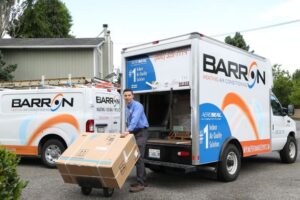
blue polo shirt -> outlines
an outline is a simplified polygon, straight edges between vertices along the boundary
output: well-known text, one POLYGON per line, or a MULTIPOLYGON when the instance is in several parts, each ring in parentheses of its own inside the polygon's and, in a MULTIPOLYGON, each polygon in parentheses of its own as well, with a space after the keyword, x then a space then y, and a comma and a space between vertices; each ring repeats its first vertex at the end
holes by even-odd
POLYGON ((133 100, 126 106, 126 119, 127 129, 129 132, 133 132, 139 129, 148 128, 149 126, 148 121, 144 112, 144 108, 142 104, 137 101, 133 100))

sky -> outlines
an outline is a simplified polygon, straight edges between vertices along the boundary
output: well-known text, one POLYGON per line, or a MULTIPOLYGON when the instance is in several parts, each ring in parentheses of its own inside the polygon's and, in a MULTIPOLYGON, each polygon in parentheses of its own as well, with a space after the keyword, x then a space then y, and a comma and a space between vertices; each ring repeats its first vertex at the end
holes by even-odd
POLYGON ((95 37, 103 30, 102 25, 108 23, 108 28, 111 32, 111 37, 114 44, 114 66, 119 69, 121 65, 121 49, 127 47, 193 32, 198 32, 221 41, 227 36, 222 34, 232 33, 228 35, 233 37, 235 32, 241 32, 246 42, 255 53, 269 59, 272 64, 281 64, 283 69, 287 70, 291 73, 300 68, 300 1, 298 0, 233 0, 123 0, 62 0, 68 8, 73 20, 73 25, 71 29, 71 34, 78 38, 95 37), (297 22, 265 29, 245 32, 242 31, 246 30, 298 20, 297 22))

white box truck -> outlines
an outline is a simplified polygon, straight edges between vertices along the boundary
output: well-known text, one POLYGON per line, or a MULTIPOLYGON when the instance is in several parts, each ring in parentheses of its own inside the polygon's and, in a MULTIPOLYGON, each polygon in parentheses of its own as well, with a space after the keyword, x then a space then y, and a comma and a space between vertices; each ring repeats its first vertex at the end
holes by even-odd
POLYGON ((102 133, 116 133, 120 131, 120 95, 116 90, 106 89, 102 89, 94 87, 82 87, 78 88, 64 87, 56 87, 47 89, 32 89, 10 90, 4 90, 0 91, 0 147, 4 147, 14 152, 19 155, 32 156, 40 156, 47 167, 55 167, 55 161, 70 144, 78 137, 81 132, 102 133))
MULTIPOLYGON (((133 89, 135 98, 143 104, 149 121, 149 137, 146 148, 145 159, 146 166, 155 171, 170 168, 182 169, 186 172, 197 170, 207 166, 216 170, 219 180, 232 181, 238 177, 241 165, 241 158, 266 153, 273 151, 278 151, 283 162, 288 163, 294 163, 297 157, 297 136, 295 122, 287 115, 293 111, 282 108, 280 103, 271 91, 272 85, 272 66, 267 59, 215 40, 198 33, 192 33, 184 35, 122 49, 122 58, 123 88, 133 89)), ((122 114, 122 129, 125 130, 125 115, 122 114)))

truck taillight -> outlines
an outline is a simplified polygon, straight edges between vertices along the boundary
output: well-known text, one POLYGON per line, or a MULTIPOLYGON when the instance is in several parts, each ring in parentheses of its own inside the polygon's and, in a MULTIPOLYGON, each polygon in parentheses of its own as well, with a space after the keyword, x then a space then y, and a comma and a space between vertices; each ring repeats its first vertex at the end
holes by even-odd
POLYGON ((181 157, 186 157, 190 155, 190 153, 186 151, 181 151, 176 154, 181 157))
POLYGON ((92 119, 88 120, 87 119, 86 126, 86 132, 92 132, 90 133, 94 132, 94 120, 92 119))

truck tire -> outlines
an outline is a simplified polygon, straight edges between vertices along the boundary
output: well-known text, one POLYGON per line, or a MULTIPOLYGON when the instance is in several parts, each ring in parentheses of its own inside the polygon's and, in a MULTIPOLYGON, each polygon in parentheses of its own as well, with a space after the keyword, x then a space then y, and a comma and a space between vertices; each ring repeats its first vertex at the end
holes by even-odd
POLYGON ((224 151, 223 152, 220 160, 218 164, 218 180, 226 182, 233 181, 238 177, 241 166, 241 154, 237 147, 236 146, 232 144, 228 144, 224 151))
POLYGON ((111 197, 112 196, 114 192, 114 188, 108 188, 104 187, 103 190, 104 197, 111 197))
POLYGON ((90 187, 81 187, 81 193, 87 196, 88 194, 89 196, 92 191, 92 188, 90 187))
POLYGON ((294 163, 296 161, 297 157, 297 142, 295 138, 291 136, 288 136, 287 141, 284 147, 280 152, 280 157, 282 162, 285 163, 294 163))
POLYGON ((56 139, 51 139, 47 141, 46 141, 44 145, 42 147, 41 155, 44 165, 48 167, 49 168, 54 168, 56 167, 55 162, 55 160, 59 158, 66 148, 61 141, 60 141, 56 139))

